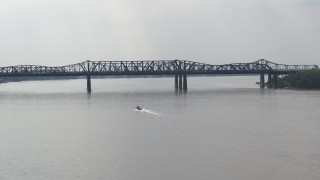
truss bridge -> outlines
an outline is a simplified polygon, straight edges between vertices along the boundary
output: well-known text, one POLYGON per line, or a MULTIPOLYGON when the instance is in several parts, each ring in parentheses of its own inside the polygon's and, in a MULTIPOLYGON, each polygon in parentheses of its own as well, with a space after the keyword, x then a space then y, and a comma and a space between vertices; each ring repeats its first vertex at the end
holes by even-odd
POLYGON ((294 73, 304 70, 319 69, 318 65, 290 65, 273 63, 264 59, 260 59, 251 63, 235 63, 220 65, 215 65, 185 60, 154 60, 132 61, 90 61, 88 60, 80 63, 63 66, 54 67, 34 65, 23 65, 0 67, 0 77, 10 77, 33 76, 87 76, 87 88, 88 92, 91 92, 91 76, 141 75, 171 75, 175 77, 174 84, 176 89, 187 90, 187 75, 198 74, 260 74, 260 86, 261 88, 265 87, 264 77, 266 73, 268 76, 267 87, 277 87, 277 77, 280 75, 294 73))

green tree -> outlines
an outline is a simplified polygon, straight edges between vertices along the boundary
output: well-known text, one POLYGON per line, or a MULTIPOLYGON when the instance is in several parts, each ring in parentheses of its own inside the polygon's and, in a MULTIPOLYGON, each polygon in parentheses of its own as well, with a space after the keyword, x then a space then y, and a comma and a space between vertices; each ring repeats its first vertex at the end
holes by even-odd
POLYGON ((308 89, 320 89, 320 70, 316 69, 312 70, 307 70, 298 72, 294 74, 290 74, 282 78, 280 78, 280 84, 283 86, 299 88, 308 89))

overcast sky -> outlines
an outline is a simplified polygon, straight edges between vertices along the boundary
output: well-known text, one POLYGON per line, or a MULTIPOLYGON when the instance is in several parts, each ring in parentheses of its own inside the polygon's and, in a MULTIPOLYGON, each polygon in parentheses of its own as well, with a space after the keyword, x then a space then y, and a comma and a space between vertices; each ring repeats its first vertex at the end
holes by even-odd
POLYGON ((250 62, 263 58, 280 63, 293 64, 320 64, 320 0, 0 0, 0 66, 24 64, 49 65, 55 66, 81 62, 87 60, 127 60, 162 59, 184 59, 215 64, 223 64, 235 62, 250 62))

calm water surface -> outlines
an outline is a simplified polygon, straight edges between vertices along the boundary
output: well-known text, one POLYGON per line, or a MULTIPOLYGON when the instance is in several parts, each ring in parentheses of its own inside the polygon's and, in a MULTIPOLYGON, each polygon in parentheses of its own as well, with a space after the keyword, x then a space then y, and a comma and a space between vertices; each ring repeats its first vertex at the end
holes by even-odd
POLYGON ((92 79, 93 93, 86 94, 86 80, 34 81, 0 84, 0 179, 28 179, 32 180, 55 179, 77 179, 144 180, 193 180, 197 179, 206 180, 218 179, 223 180, 320 180, 320 120, 319 116, 320 98, 320 91, 313 91, 260 89, 254 84, 259 78, 255 76, 225 77, 189 77, 188 82, 189 88, 187 93, 175 92, 173 88, 173 78, 120 78, 92 79), (137 104, 148 110, 142 112, 133 111, 137 104))

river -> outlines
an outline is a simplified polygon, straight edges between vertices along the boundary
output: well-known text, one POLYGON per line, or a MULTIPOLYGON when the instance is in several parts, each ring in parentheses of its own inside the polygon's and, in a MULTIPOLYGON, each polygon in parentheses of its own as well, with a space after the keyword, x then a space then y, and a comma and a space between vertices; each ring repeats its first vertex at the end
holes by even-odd
POLYGON ((319 116, 320 98, 320 91, 312 91, 281 89, 261 89, 254 83, 259 80, 259 76, 197 76, 188 78, 188 93, 174 91, 174 77, 140 78, 114 78, 92 79, 92 94, 86 93, 86 79, 35 81, 29 81, 0 84, 0 179, 25 179, 29 180, 62 179, 154 180, 210 180, 214 179, 225 180, 320 180, 320 120, 319 116), (134 111, 137 105, 143 107, 143 111, 134 111))

